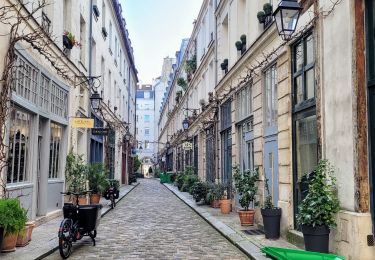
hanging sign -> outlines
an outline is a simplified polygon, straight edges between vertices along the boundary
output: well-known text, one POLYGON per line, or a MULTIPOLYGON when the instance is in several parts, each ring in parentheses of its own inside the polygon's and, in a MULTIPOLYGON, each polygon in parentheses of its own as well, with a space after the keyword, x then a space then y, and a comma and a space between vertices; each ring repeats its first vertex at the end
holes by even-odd
POLYGON ((92 128, 91 131, 92 135, 108 135, 109 133, 109 128, 92 128))
POLYGON ((94 119, 86 118, 72 118, 71 123, 72 128, 94 128, 94 119))
POLYGON ((182 144, 182 148, 185 150, 192 150, 193 148, 193 144, 190 142, 185 142, 182 144))

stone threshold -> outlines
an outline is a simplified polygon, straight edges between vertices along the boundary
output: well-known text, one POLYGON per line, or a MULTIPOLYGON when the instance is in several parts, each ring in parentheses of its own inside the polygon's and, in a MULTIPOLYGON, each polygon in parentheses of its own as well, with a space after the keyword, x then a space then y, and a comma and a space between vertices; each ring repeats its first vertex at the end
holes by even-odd
MULTIPOLYGON (((37 219, 39 225, 35 227, 33 233, 32 240, 28 246, 22 247, 18 247, 15 252, 9 253, 0 253, 0 259, 4 260, 19 259, 42 259, 55 252, 58 248, 58 239, 57 234, 62 218, 62 210, 57 210, 46 216, 40 218, 39 220, 37 219)), ((135 188, 139 185, 139 181, 137 183, 120 187, 120 192, 119 199, 115 201, 117 203, 121 200, 135 188)), ((111 210, 109 202, 102 198, 101 199, 101 203, 103 206, 101 214, 101 217, 103 217, 111 210)))
POLYGON ((243 234, 227 225, 214 216, 203 207, 197 205, 193 199, 186 196, 185 193, 179 191, 177 187, 171 184, 166 184, 165 182, 164 186, 177 196, 177 197, 192 209, 227 239, 244 253, 251 259, 256 260, 264 260, 269 259, 261 251, 261 246, 259 243, 253 242, 245 238, 243 234))

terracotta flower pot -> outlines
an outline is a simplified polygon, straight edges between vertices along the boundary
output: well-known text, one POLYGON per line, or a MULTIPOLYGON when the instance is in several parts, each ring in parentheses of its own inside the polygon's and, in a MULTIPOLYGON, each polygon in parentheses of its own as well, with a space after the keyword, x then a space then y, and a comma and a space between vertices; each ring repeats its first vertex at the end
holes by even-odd
POLYGON ((229 199, 223 199, 221 200, 220 201, 220 205, 221 213, 224 214, 229 214, 231 211, 231 200, 229 199))
POLYGON ((218 200, 213 200, 211 203, 211 207, 214 208, 220 208, 220 201, 218 200))
POLYGON ((26 223, 26 226, 29 226, 28 234, 27 237, 28 235, 28 240, 31 241, 32 237, 32 233, 35 226, 35 223, 33 222, 30 222, 26 223))
POLYGON ((238 212, 240 219, 241 225, 244 226, 250 226, 254 225, 254 217, 255 211, 252 209, 248 210, 239 210, 238 212))
POLYGON ((83 196, 79 197, 79 198, 78 202, 79 200, 79 205, 87 205, 88 203, 87 204, 87 200, 86 196, 83 196))
POLYGON ((16 250, 16 246, 18 235, 18 233, 14 234, 9 234, 5 235, 4 240, 3 238, 2 249, 1 253, 2 252, 12 252, 16 250))
POLYGON ((99 195, 101 194, 91 194, 90 197, 90 203, 93 204, 99 204, 101 196, 99 195))
POLYGON ((18 247, 22 247, 26 246, 29 242, 29 234, 30 226, 28 225, 25 226, 25 231, 23 232, 19 232, 17 238, 16 246, 18 247))

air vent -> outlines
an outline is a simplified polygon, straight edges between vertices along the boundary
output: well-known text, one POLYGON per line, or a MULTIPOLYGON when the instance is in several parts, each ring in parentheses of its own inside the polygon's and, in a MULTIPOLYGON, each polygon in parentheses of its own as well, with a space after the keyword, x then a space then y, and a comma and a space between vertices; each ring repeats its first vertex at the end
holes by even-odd
POLYGON ((372 235, 367 235, 367 245, 370 246, 374 246, 374 235, 370 234, 372 235))

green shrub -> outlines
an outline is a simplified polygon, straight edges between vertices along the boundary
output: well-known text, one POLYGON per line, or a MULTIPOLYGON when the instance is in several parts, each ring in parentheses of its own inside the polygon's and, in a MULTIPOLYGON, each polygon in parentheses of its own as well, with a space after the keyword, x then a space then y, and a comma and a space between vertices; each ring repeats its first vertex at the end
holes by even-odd
POLYGON ((86 190, 87 171, 88 169, 87 165, 83 162, 82 156, 76 155, 71 151, 67 156, 66 161, 65 173, 67 188, 68 191, 73 192, 81 192, 86 190))
POLYGON ((258 179, 258 170, 253 171, 247 170, 243 172, 241 172, 239 167, 235 166, 234 168, 233 166, 235 186, 238 193, 239 193, 240 197, 239 201, 241 206, 242 207, 246 210, 248 210, 250 203, 254 201, 257 190, 257 183, 256 183, 258 179))
POLYGON ((207 183, 207 192, 205 200, 206 204, 210 204, 211 202, 215 200, 219 200, 223 197, 225 189, 225 186, 222 184, 211 183, 207 183))
POLYGON ((187 192, 192 193, 192 188, 195 183, 199 181, 198 176, 194 174, 184 175, 184 181, 181 190, 183 192, 187 192))
POLYGON ((26 210, 22 208, 18 199, 0 199, 0 226, 1 226, 5 228, 5 234, 16 234, 25 230, 25 225, 27 221, 27 214, 26 210))
POLYGON ((177 174, 175 182, 177 187, 178 187, 179 190, 181 190, 184 183, 184 181, 185 175, 181 172, 177 174))
POLYGON ((107 171, 102 163, 92 163, 94 164, 89 164, 87 167, 87 178, 89 182, 89 189, 93 191, 92 192, 97 194, 105 191, 106 184, 107 180, 106 181, 107 175, 107 171))
POLYGON ((196 202, 200 202, 201 200, 206 198, 208 190, 208 188, 207 184, 200 181, 199 181, 195 183, 192 188, 192 192, 193 198, 194 198, 196 202))

